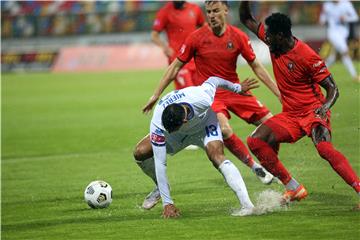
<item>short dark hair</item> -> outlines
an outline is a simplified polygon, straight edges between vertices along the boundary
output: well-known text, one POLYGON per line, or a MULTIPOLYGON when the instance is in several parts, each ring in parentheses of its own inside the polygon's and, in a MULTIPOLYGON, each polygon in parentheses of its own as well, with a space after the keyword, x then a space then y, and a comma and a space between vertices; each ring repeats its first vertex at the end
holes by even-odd
POLYGON ((223 1, 217 0, 219 1, 213 0, 206 0, 205 3, 205 5, 214 3, 219 2, 220 2, 225 5, 228 6, 229 6, 228 1, 223 1))
POLYGON ((185 111, 182 105, 180 104, 175 103, 167 106, 164 110, 162 114, 162 125, 163 123, 165 129, 170 133, 179 129, 182 125, 185 118, 185 111))
POLYGON ((292 35, 291 28, 292 24, 290 19, 287 15, 280 13, 273 13, 273 14, 266 18, 265 22, 268 27, 268 29, 269 33, 273 34, 277 34, 282 33, 286 37, 291 37, 292 35))

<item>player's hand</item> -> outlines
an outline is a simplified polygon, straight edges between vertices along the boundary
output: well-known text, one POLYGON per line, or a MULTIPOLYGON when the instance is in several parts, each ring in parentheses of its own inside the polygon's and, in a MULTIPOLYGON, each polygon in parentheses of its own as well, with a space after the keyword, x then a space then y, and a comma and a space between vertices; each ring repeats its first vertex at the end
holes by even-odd
POLYGON ((256 79, 252 78, 248 78, 246 79, 242 82, 240 83, 241 87, 241 93, 239 94, 247 96, 251 96, 252 95, 246 92, 252 89, 257 88, 259 87, 258 82, 256 79))
POLYGON ((163 218, 176 218, 180 216, 180 212, 179 209, 178 209, 174 206, 176 205, 170 204, 164 206, 163 215, 162 213, 163 218))
POLYGON ((163 51, 166 56, 170 58, 173 56, 174 52, 174 51, 170 46, 169 48, 168 46, 164 48, 163 51))
POLYGON ((152 109, 154 105, 157 101, 159 97, 158 97, 154 95, 152 95, 146 104, 143 108, 142 111, 144 114, 148 114, 152 109))
POLYGON ((322 106, 314 110, 316 111, 313 112, 319 116, 321 117, 319 118, 326 119, 327 119, 327 113, 329 110, 329 109, 326 105, 322 105, 322 106))

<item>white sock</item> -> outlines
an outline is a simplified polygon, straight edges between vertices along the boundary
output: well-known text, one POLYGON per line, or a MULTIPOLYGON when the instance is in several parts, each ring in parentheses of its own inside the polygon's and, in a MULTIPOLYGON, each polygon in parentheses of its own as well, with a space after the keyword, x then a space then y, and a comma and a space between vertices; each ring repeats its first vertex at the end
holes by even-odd
POLYGON ((157 186, 157 183, 155 169, 154 161, 153 157, 152 157, 142 161, 137 161, 135 160, 138 165, 146 175, 148 175, 154 182, 157 186))
POLYGON ((346 55, 342 56, 342 61, 345 66, 350 74, 354 79, 357 75, 356 70, 351 59, 349 55, 346 55))
POLYGON ((232 190, 234 191, 238 198, 242 207, 249 208, 254 206, 250 199, 247 191, 246 186, 241 175, 239 171, 233 163, 229 160, 225 160, 219 167, 220 172, 221 172, 225 179, 225 180, 232 190))
POLYGON ((335 54, 334 52, 330 54, 326 60, 326 64, 328 68, 329 67, 336 61, 336 52, 335 54))
POLYGON ((289 190, 295 190, 301 185, 293 178, 291 178, 291 179, 285 186, 286 189, 289 190))

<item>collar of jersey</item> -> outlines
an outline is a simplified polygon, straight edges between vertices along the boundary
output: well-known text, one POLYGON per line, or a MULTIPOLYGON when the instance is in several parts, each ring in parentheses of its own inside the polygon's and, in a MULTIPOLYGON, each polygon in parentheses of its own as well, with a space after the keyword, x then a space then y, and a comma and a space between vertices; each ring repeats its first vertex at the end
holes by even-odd
POLYGON ((194 117, 194 110, 191 104, 184 102, 182 102, 178 104, 180 104, 185 105, 189 107, 190 111, 187 115, 187 118, 185 119, 190 120, 194 117))

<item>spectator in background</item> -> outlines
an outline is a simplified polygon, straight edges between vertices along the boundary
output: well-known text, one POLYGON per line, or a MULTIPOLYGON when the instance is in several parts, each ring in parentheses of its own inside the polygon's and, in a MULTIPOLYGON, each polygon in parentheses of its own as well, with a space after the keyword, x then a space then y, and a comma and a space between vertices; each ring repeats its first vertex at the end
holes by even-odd
MULTIPOLYGON (((205 19, 199 6, 195 4, 182 1, 174 1, 166 4, 158 11, 154 22, 151 37, 152 41, 161 48, 168 59, 169 64, 175 59, 180 48, 187 36, 205 23, 205 19), (165 30, 167 36, 168 42, 164 42, 161 38, 160 33, 165 30)), ((175 89, 180 89, 194 85, 193 81, 195 80, 195 64, 193 59, 188 63, 187 63, 177 75, 175 81, 175 89)))
POLYGON ((327 26, 327 38, 328 40, 335 50, 331 52, 329 57, 325 60, 328 67, 334 63, 336 59, 336 51, 341 55, 341 59, 346 68, 351 75, 354 81, 360 82, 360 77, 357 72, 353 64, 349 54, 349 49, 347 44, 347 40, 349 33, 348 23, 358 21, 359 18, 351 2, 344 0, 340 1, 335 1, 325 2, 320 16, 320 23, 327 26))

